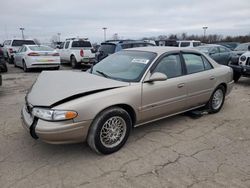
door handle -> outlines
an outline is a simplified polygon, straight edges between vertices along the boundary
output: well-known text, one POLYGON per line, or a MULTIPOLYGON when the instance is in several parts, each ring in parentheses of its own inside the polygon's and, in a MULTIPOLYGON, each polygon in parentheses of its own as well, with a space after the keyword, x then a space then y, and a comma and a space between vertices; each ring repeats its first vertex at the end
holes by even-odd
POLYGON ((216 77, 212 76, 211 75, 210 80, 214 80, 215 78, 216 77))
POLYGON ((184 83, 180 83, 180 85, 179 83, 177 87, 180 88, 184 87, 185 84, 184 83))

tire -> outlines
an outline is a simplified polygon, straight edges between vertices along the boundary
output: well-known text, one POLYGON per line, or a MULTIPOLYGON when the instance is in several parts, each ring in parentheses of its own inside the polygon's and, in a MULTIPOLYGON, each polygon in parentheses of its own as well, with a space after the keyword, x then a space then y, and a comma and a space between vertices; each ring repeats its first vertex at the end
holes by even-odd
POLYGON ((29 67, 28 69, 24 60, 23 63, 23 71, 25 72, 29 72, 29 67))
POLYGON ((14 61, 13 64, 14 62, 14 67, 18 67, 16 64, 15 59, 14 61))
POLYGON ((208 102, 206 106, 207 109, 209 113, 214 114, 212 113, 216 113, 220 111, 224 103, 226 90, 224 86, 221 85, 219 86, 215 89, 208 102))
POLYGON ((238 82, 241 76, 241 74, 237 72, 234 72, 233 75, 233 79, 235 83, 238 82))
POLYGON ((3 72, 8 72, 8 69, 6 64, 4 64, 3 67, 4 67, 2 71, 3 72))
POLYGON ((73 69, 75 69, 79 67, 79 66, 75 57, 75 56, 72 55, 70 59, 70 62, 73 69))
POLYGON ((109 108, 100 113, 94 120, 89 130, 88 136, 87 140, 88 144, 92 150, 98 153, 105 154, 110 154, 115 152, 119 150, 126 142, 129 136, 131 129, 132 125, 132 121, 130 116, 127 111, 121 108, 117 107, 112 107, 114 108, 109 108), (117 137, 113 139, 113 143, 107 142, 110 141, 110 136, 117 137), (119 123, 120 127, 121 125, 120 129, 117 129, 119 123), (105 134, 105 129, 108 133, 105 134), (114 127, 109 127, 113 125, 114 127), (116 130, 114 130, 115 126, 116 130), (123 132, 120 131, 123 130, 123 132))

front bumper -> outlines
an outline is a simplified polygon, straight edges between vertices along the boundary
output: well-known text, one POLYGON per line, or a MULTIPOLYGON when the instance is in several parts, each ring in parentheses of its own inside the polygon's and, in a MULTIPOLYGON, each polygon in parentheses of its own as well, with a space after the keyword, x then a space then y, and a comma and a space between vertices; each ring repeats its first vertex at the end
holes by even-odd
POLYGON ((250 76, 250 66, 241 65, 237 65, 231 64, 229 66, 236 72, 241 74, 242 75, 246 76, 250 76))
POLYGON ((47 143, 56 144, 77 143, 86 141, 87 136, 91 121, 86 121, 78 122, 76 123, 71 120, 72 121, 67 121, 53 122, 45 121, 40 119, 34 118, 27 112, 27 108, 23 107, 21 114, 23 127, 29 132, 30 132, 31 136, 36 139, 39 138, 43 141, 47 143))

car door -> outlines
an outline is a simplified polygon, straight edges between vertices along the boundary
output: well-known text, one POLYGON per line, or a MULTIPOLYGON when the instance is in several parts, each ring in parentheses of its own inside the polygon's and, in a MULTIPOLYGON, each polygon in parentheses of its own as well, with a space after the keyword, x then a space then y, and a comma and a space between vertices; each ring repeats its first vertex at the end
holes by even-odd
POLYGON ((220 48, 219 46, 220 56, 220 64, 227 65, 228 65, 229 60, 231 56, 231 51, 230 50, 226 48, 221 46, 220 48))
POLYGON ((61 57, 63 61, 68 61, 67 56, 67 52, 70 41, 67 41, 67 43, 66 41, 62 50, 61 57))
POLYGON ((188 108, 192 108, 205 104, 209 99, 214 89, 214 87, 216 83, 216 78, 214 74, 214 70, 212 66, 209 62, 203 55, 194 53, 187 52, 183 52, 182 55, 183 58, 186 66, 186 71, 187 73, 185 77, 188 95, 187 98, 187 104, 188 108))
POLYGON ((186 100, 187 94, 186 81, 183 75, 183 64, 180 57, 179 53, 174 54, 170 54, 163 57, 158 60, 154 65, 152 69, 148 74, 152 74, 155 72, 160 72, 164 74, 168 77, 166 81, 158 81, 146 83, 142 83, 142 98, 141 117, 143 121, 147 121, 155 119, 182 111, 186 108, 186 100))
POLYGON ((216 47, 211 47, 209 50, 209 56, 218 63, 222 62, 221 61, 220 56, 219 49, 216 45, 216 47))

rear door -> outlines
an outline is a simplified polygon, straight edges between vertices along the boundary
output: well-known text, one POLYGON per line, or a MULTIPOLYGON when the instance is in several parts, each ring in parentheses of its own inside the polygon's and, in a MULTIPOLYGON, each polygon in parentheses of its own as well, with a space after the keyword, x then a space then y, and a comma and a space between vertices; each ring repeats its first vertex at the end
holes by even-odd
POLYGON ((212 66, 206 58, 202 55, 197 53, 183 52, 182 55, 183 58, 186 66, 186 71, 187 75, 185 77, 186 82, 187 86, 187 90, 188 94, 187 99, 187 104, 188 108, 191 108, 199 106, 205 104, 209 99, 214 89, 215 84, 216 82, 216 78, 214 74, 214 70, 212 66))
POLYGON ((168 79, 164 81, 156 81, 152 83, 142 83, 142 99, 141 116, 143 121, 148 121, 152 119, 155 119, 172 114, 182 111, 186 108, 186 101, 187 93, 186 80, 183 74, 183 65, 181 61, 180 54, 178 53, 166 55, 158 60, 155 64, 150 73, 159 72, 167 75, 168 79))

